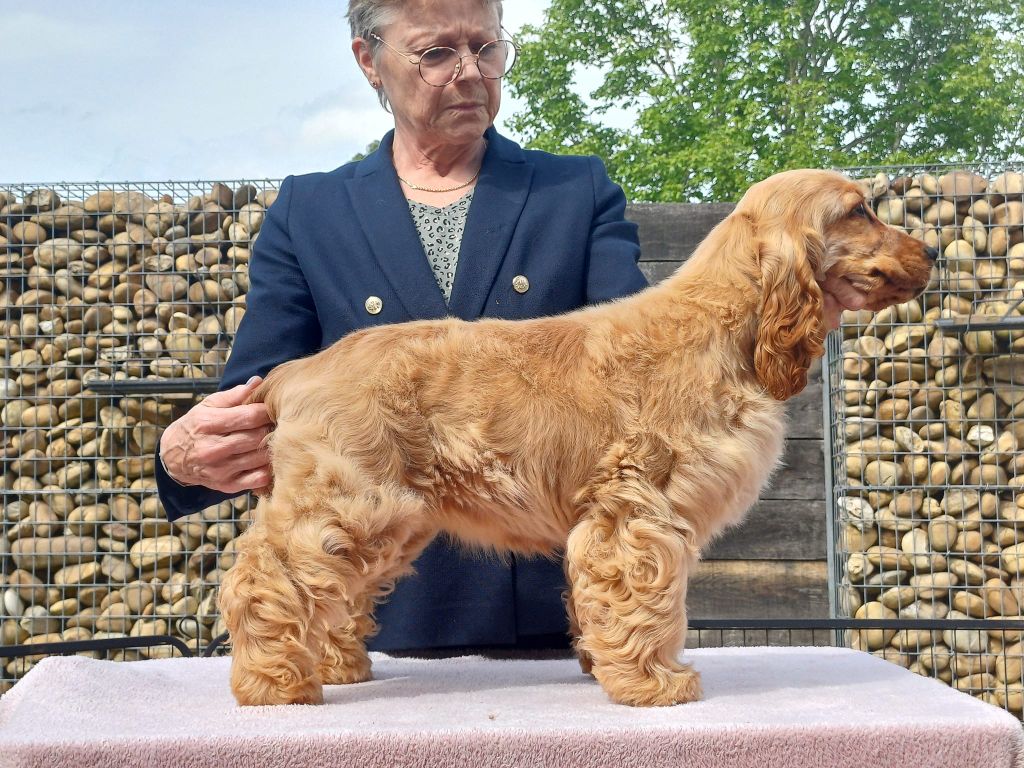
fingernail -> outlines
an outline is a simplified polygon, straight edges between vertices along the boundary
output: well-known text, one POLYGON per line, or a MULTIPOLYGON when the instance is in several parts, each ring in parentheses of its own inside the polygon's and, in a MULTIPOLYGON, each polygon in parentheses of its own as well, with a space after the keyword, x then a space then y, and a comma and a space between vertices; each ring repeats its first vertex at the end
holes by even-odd
POLYGON ((259 375, 254 375, 246 382, 246 386, 250 386, 255 382, 259 381, 260 379, 259 375))

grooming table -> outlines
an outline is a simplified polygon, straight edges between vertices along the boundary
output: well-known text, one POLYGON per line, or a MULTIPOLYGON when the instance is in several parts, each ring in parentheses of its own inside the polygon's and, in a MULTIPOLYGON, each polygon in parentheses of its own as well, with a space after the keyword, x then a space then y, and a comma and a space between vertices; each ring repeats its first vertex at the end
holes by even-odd
POLYGON ((639 709, 611 704, 593 678, 582 675, 575 660, 403 659, 374 655, 375 680, 360 685, 326 687, 324 706, 237 707, 228 689, 228 658, 187 658, 117 663, 74 657, 47 657, 0 700, 0 767, 87 768, 98 766, 169 768, 379 766, 560 767, 705 766, 765 768, 769 766, 904 766, 1001 768, 1022 765, 1023 736, 1020 722, 1004 711, 864 653, 838 648, 757 648, 695 649, 684 654, 702 673, 705 698, 699 702, 667 708, 639 709))

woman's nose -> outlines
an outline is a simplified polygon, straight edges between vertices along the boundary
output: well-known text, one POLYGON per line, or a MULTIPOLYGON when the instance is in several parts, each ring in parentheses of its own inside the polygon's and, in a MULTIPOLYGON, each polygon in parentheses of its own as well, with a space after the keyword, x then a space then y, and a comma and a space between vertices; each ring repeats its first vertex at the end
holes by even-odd
POLYGON ((457 80, 463 76, 469 78, 482 79, 479 69, 478 59, 476 55, 472 54, 468 54, 461 57, 458 65, 455 79, 457 80))

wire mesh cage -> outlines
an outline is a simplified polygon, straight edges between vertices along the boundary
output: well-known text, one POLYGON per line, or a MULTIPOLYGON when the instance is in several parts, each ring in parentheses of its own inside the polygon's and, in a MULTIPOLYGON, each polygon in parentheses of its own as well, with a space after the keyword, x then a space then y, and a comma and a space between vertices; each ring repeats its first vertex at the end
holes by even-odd
MULTIPOLYGON (((250 250, 278 187, 277 181, 0 184, 0 252, 3 358, 2 440, 4 501, 0 542, 0 645, 41 646, 59 641, 112 640, 171 635, 198 652, 220 632, 215 602, 216 585, 233 558, 233 542, 246 523, 251 500, 244 496, 173 524, 166 521, 156 494, 153 451, 160 430, 216 386, 245 306, 250 250)), ((33 654, 0 658, 0 694, 42 657, 33 654)), ((92 652, 119 659, 163 656, 177 652, 166 644, 92 652)))
POLYGON ((998 165, 862 168, 846 170, 863 185, 881 221, 902 228, 941 251, 930 285, 921 297, 878 313, 845 313, 842 331, 828 339, 825 421, 831 508, 830 581, 834 615, 896 622, 884 629, 842 631, 846 644, 879 655, 1021 715, 1024 695, 1021 616, 1024 612, 1024 174, 1023 164, 1003 163, 998 165), (913 620, 940 621, 923 629, 909 626, 913 620))

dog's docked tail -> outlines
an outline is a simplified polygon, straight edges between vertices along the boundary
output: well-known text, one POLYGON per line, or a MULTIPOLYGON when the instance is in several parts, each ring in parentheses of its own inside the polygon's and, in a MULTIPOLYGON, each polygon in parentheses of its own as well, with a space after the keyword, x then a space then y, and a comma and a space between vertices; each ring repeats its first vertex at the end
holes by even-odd
POLYGON ((268 374, 247 399, 246 403, 257 403, 261 402, 266 405, 268 414, 272 422, 276 423, 283 390, 287 381, 293 377, 295 368, 302 360, 296 359, 277 366, 272 370, 268 374))

